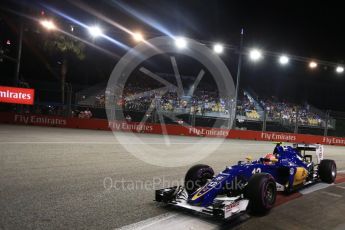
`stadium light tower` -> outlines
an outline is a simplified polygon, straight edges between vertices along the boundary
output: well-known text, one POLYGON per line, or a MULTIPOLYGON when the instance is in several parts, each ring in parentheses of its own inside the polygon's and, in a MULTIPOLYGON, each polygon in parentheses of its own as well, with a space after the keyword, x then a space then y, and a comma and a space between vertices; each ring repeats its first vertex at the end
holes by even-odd
POLYGON ((177 37, 175 40, 175 44, 178 48, 183 49, 181 48, 186 48, 187 46, 187 42, 185 38, 181 37, 177 37))
POLYGON ((344 67, 342 66, 337 66, 336 68, 336 72, 339 73, 339 74, 344 72, 344 67))
POLYGON ((249 56, 252 61, 257 61, 261 59, 262 57, 262 53, 261 51, 257 49, 254 49, 250 51, 249 56))
POLYGON ((221 54, 223 52, 224 48, 221 44, 217 43, 219 44, 215 44, 213 48, 214 52, 218 54, 221 54))
POLYGON ((281 65, 287 65, 289 63, 289 59, 286 55, 282 55, 281 57, 280 55, 279 62, 281 65))
MULTIPOLYGON (((236 81, 235 96, 234 103, 233 114, 232 121, 233 119, 232 127, 230 127, 228 128, 236 129, 236 122, 237 106, 237 102, 238 98, 240 81, 241 71, 242 62, 243 48, 244 33, 244 29, 242 27, 240 35, 240 43, 238 61, 237 70, 236 81)), ((231 113, 230 111, 230 116, 232 116, 231 113)), ((231 117, 230 118, 231 120, 231 117)), ((229 123, 230 125, 230 122, 229 123)))
POLYGON ((102 30, 99 26, 95 25, 93 26, 88 27, 88 30, 91 36, 95 38, 96 37, 98 37, 102 35, 103 34, 102 30))

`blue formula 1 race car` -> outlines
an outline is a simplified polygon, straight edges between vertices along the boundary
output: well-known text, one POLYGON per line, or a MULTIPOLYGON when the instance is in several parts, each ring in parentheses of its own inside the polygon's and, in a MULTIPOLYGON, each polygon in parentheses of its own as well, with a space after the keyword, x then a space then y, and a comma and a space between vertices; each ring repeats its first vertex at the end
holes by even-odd
POLYGON ((266 213, 274 206, 276 199, 277 191, 290 193, 299 189, 309 184, 318 182, 333 183, 336 177, 337 171, 335 162, 332 160, 323 159, 323 146, 318 144, 313 145, 301 144, 295 144, 292 146, 282 146, 281 143, 277 143, 273 152, 255 161, 248 158, 244 161, 240 161, 235 165, 227 167, 215 177, 214 172, 210 166, 199 164, 192 167, 186 172, 184 186, 178 186, 157 190, 155 192, 155 201, 162 202, 175 206, 226 219, 248 211, 249 213, 262 215, 266 213), (314 151, 316 156, 316 162, 313 162, 313 155, 305 154, 309 151, 314 151))

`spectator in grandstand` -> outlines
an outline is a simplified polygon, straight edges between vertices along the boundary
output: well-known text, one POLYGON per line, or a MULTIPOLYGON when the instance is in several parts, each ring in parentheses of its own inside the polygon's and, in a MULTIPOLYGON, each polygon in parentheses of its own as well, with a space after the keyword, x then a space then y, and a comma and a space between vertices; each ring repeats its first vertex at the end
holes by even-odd
POLYGON ((84 112, 84 114, 85 118, 90 119, 91 119, 93 115, 89 108, 87 108, 84 112))
POLYGON ((130 115, 128 113, 125 118, 127 122, 131 122, 132 119, 130 115))
POLYGON ((83 119, 86 117, 84 111, 80 111, 78 115, 78 118, 83 119))
POLYGON ((177 122, 179 125, 183 125, 184 121, 182 119, 178 119, 177 122))
POLYGON ((96 98, 96 105, 100 106, 104 106, 105 104, 105 95, 103 94, 101 95, 97 95, 96 98))
POLYGON ((76 117, 76 111, 72 110, 71 113, 71 117, 76 117))

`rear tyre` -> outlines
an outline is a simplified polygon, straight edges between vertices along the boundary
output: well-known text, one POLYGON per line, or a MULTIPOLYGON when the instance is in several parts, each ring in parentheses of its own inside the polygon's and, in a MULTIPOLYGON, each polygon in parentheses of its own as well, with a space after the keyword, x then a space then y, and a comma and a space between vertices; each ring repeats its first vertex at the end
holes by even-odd
POLYGON ((274 205, 276 200, 277 191, 276 187, 276 183, 272 175, 265 173, 259 173, 253 175, 250 179, 246 188, 246 196, 249 200, 249 211, 253 214, 259 215, 263 215, 267 213, 274 205))
POLYGON ((318 173, 321 180, 322 181, 326 183, 333 183, 335 180, 337 174, 337 170, 335 161, 334 160, 330 160, 326 159, 321 161, 319 166, 318 169, 318 173))
POLYGON ((187 172, 185 176, 185 188, 189 195, 190 194, 194 193, 197 189, 203 186, 207 183, 208 180, 213 178, 214 173, 213 169, 209 166, 207 165, 199 164, 191 167, 187 172))

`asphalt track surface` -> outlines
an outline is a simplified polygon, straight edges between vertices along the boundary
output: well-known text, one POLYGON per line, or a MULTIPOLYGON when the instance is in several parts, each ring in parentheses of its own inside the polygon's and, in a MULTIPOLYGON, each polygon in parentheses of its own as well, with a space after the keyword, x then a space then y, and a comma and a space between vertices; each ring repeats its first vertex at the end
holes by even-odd
MULTIPOLYGON (((174 168, 159 167, 145 163, 128 153, 124 147, 115 140, 111 132, 101 131, 4 125, 0 125, 0 229, 113 229, 121 227, 125 229, 153 229, 159 222, 168 228, 168 223, 173 224, 173 228, 204 229, 254 229, 261 225, 266 229, 345 229, 345 221, 343 217, 345 210, 345 184, 334 185, 305 195, 275 208, 266 217, 253 217, 243 216, 238 220, 230 222, 217 222, 174 210, 154 203, 154 190, 181 180, 189 166, 174 168)), ((250 154, 254 159, 272 151, 272 143, 235 140, 226 140, 217 151, 201 162, 212 166, 217 172, 223 170, 225 166, 233 164, 250 154)), ((345 169, 345 148, 333 146, 325 146, 325 158, 335 159, 339 170, 345 169)), ((182 140, 194 140, 189 137, 171 137, 172 142, 182 140)), ((150 135, 158 143, 162 142, 162 137, 158 135, 150 135)))

